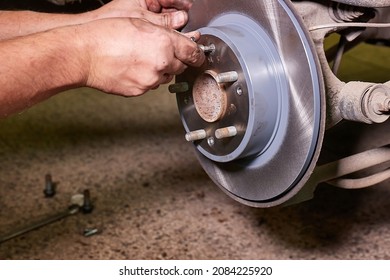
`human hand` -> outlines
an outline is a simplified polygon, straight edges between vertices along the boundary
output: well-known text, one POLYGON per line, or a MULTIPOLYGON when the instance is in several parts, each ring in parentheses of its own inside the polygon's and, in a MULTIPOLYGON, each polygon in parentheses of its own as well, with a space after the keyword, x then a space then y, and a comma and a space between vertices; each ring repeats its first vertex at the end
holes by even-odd
POLYGON ((100 8, 91 12, 94 16, 93 19, 113 18, 120 17, 139 18, 147 20, 158 25, 175 29, 181 28, 187 23, 188 19, 187 11, 191 7, 193 0, 113 0, 100 8))
POLYGON ((84 53, 89 54, 88 60, 89 72, 86 78, 86 86, 96 88, 105 92, 126 96, 135 96, 140 95, 151 89, 158 87, 160 84, 169 83, 175 75, 182 73, 189 66, 199 66, 204 62, 205 56, 198 46, 189 37, 193 37, 197 40, 200 36, 199 32, 194 32, 184 35, 174 30, 153 24, 145 20, 130 18, 131 19, 118 18, 112 19, 97 20, 80 26, 79 34, 87 48, 84 53))

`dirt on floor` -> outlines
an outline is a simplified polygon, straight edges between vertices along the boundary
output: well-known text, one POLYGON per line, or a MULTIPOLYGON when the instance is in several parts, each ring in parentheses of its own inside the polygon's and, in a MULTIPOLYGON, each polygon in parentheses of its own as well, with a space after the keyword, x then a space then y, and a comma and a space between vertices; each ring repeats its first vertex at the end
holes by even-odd
POLYGON ((81 89, 64 93, 26 112, 2 121, 0 141, 0 233, 4 234, 17 228, 63 210, 69 205, 71 196, 89 188, 95 209, 91 214, 78 214, 6 242, 0 244, 0 259, 371 259, 389 259, 390 253, 387 243, 390 219, 389 181, 366 190, 347 191, 325 186, 319 187, 314 200, 285 208, 259 209, 251 208, 235 202, 215 186, 198 164, 191 145, 185 142, 174 98, 163 88, 139 98, 127 99, 107 95, 88 89, 81 89), (43 192, 46 173, 51 173, 57 185, 57 194, 52 198, 45 198, 43 192), (90 237, 82 236, 86 228, 98 228, 100 233, 90 237))

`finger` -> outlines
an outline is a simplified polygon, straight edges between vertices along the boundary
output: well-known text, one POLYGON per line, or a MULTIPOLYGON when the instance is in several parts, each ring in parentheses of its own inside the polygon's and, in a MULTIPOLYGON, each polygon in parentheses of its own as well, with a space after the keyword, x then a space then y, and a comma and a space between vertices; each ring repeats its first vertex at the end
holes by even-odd
POLYGON ((158 0, 145 0, 148 10, 153 12, 156 13, 160 13, 162 8, 162 7, 159 2, 158 0))
POLYGON ((185 36, 195 42, 197 42, 200 38, 201 35, 199 31, 193 31, 191 32, 185 33, 181 33, 185 36))
POLYGON ((171 62, 169 66, 164 72, 172 75, 178 75, 184 72, 184 71, 188 66, 179 60, 177 59, 173 59, 175 60, 171 62))
POLYGON ((163 9, 166 8, 176 8, 174 9, 189 11, 193 3, 193 0, 158 0, 158 1, 163 9))
MULTIPOLYGON (((198 67, 202 65, 205 59, 205 56, 202 50, 198 47, 197 43, 192 40, 189 40, 188 37, 178 32, 172 32, 174 37, 172 41, 175 47, 175 57, 185 64, 192 66, 198 67)), ((196 41, 199 36, 197 33, 191 33, 196 41)))
POLYGON ((155 24, 165 27, 175 29, 181 28, 182 27, 187 23, 188 19, 188 15, 186 12, 182 11, 177 11, 173 12, 161 13, 158 14, 150 12, 146 12, 144 15, 144 18, 149 21, 155 24))
POLYGON ((175 8, 162 8, 161 11, 162 13, 169 12, 174 12, 179 10, 175 8))

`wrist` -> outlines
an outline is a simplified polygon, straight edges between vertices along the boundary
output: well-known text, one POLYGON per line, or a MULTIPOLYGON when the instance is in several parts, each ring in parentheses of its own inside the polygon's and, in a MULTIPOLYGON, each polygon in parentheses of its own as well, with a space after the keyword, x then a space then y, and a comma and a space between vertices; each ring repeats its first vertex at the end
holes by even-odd
POLYGON ((5 116, 25 109, 56 94, 65 90, 82 86, 86 84, 89 68, 87 52, 84 42, 78 39, 78 26, 70 26, 70 27, 54 29, 48 31, 6 40, 0 42, 0 73, 3 73, 0 77, 0 116, 5 116))
POLYGON ((80 25, 75 25, 53 29, 40 34, 41 38, 37 38, 36 41, 42 42, 37 59, 39 61, 44 61, 49 69, 45 69, 52 77, 50 80, 42 79, 42 81, 47 81, 47 84, 42 87, 49 89, 47 94, 51 95, 64 90, 78 87, 85 86, 88 75, 88 69, 89 69, 87 45, 83 39, 84 35, 80 34, 80 25))

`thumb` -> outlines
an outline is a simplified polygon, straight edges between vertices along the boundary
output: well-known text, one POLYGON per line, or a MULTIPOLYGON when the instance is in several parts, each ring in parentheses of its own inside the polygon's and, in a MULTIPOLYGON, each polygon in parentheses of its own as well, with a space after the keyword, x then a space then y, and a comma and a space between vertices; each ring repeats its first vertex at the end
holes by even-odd
POLYGON ((188 15, 186 12, 182 11, 176 11, 174 12, 170 12, 156 13, 150 12, 146 13, 144 18, 149 21, 155 24, 165 27, 174 29, 178 29, 182 27, 187 23, 188 19, 188 15))

